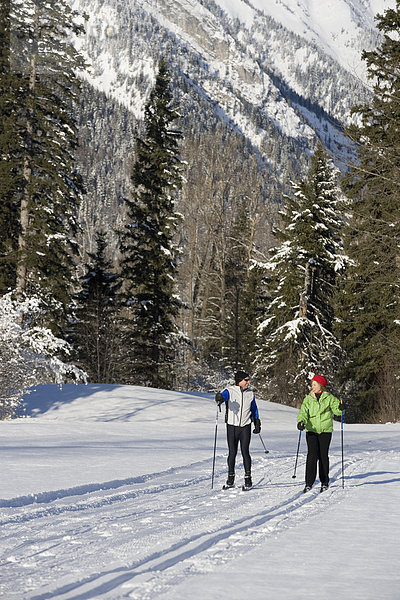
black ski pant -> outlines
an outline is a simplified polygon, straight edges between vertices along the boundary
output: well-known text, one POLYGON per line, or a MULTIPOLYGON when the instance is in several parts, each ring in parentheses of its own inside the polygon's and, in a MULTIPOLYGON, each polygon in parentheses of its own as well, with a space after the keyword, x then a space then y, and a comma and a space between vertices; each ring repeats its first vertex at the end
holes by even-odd
POLYGON ((249 450, 251 435, 251 424, 241 427, 227 424, 227 438, 229 454, 228 455, 228 474, 235 474, 235 464, 239 441, 243 460, 245 474, 251 474, 251 459, 249 450))
POLYGON ((311 487, 315 482, 317 470, 317 462, 319 467, 319 476, 321 485, 329 485, 329 458, 328 453, 331 440, 332 434, 327 432, 319 434, 311 432, 306 432, 306 438, 308 450, 306 464, 305 485, 311 487))

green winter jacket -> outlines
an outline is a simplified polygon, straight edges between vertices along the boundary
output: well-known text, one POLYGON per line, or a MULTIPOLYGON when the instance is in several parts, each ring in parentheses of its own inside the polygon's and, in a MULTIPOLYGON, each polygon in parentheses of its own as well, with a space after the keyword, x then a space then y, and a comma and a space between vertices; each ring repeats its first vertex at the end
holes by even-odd
POLYGON ((297 422, 303 421, 307 432, 313 432, 318 434, 333 431, 333 415, 340 415, 341 411, 339 407, 340 401, 330 393, 325 391, 322 393, 319 402, 312 390, 304 399, 297 418, 297 422))

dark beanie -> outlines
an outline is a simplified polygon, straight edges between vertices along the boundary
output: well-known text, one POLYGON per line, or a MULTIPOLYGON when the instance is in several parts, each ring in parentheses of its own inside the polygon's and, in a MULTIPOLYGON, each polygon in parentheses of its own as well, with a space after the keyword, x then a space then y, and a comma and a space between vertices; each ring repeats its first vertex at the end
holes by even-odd
POLYGON ((234 376, 236 386, 237 384, 238 386, 239 382, 248 377, 250 377, 249 374, 244 371, 237 371, 234 376))

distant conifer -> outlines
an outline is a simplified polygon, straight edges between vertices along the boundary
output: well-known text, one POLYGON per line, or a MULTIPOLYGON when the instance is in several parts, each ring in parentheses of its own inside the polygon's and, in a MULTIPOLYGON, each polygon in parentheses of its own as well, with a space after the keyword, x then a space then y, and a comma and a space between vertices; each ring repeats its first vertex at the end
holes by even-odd
POLYGON ((74 322, 71 327, 71 338, 77 359, 77 362, 86 373, 90 382, 105 383, 116 383, 117 379, 120 345, 120 336, 119 315, 120 311, 119 294, 120 283, 118 274, 113 271, 113 265, 105 256, 107 246, 106 235, 102 232, 96 232, 96 251, 89 254, 89 261, 86 267, 86 272, 81 280, 81 290, 76 296, 76 306, 74 322))
POLYGON ((171 386, 173 369, 176 302, 174 295, 177 249, 174 240, 177 224, 180 217, 175 210, 175 199, 181 186, 182 176, 182 162, 179 155, 179 142, 183 135, 172 126, 179 116, 172 103, 169 72, 165 60, 160 60, 156 80, 145 108, 144 123, 145 131, 143 137, 137 136, 136 157, 132 174, 133 193, 127 201, 128 213, 128 222, 122 235, 121 249, 122 257, 121 261, 125 300, 127 308, 126 335, 126 381, 159 386, 171 386))

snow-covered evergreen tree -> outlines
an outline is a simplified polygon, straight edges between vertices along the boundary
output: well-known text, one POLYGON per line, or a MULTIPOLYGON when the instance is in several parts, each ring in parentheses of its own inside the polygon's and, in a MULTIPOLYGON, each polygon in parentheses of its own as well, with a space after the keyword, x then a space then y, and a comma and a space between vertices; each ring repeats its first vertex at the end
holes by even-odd
POLYGON ((21 142, 18 138, 18 126, 17 117, 20 101, 21 76, 13 69, 12 51, 13 27, 13 17, 12 4, 10 0, 5 0, 0 3, 0 223, 1 227, 0 246, 0 293, 12 288, 15 284, 16 254, 18 243, 19 224, 18 219, 18 201, 16 197, 16 191, 22 187, 21 173, 18 169, 19 159, 21 155, 21 142))
POLYGON ((77 363, 86 371, 89 382, 106 383, 117 383, 116 377, 118 370, 120 342, 120 333, 119 320, 120 306, 118 293, 120 286, 118 273, 113 272, 113 265, 106 258, 105 253, 107 245, 105 233, 98 232, 96 236, 96 252, 88 254, 90 261, 87 265, 87 270, 81 281, 82 288, 76 297, 75 319, 71 327, 71 339, 77 358, 77 363))
POLYGON ((255 362, 257 377, 268 394, 268 399, 295 406, 306 390, 310 373, 322 372, 332 381, 340 354, 339 344, 333 334, 334 300, 336 274, 342 263, 339 233, 341 219, 339 214, 340 194, 336 183, 337 173, 322 146, 318 144, 307 178, 299 184, 293 185, 293 194, 286 198, 286 205, 282 212, 282 225, 276 234, 282 245, 273 249, 271 258, 266 267, 266 274, 268 304, 258 329, 259 351, 255 362))
POLYGON ((77 382, 85 380, 85 373, 71 364, 66 364, 59 355, 67 356, 72 348, 63 340, 54 336, 50 329, 41 326, 42 314, 45 308, 40 299, 36 297, 25 298, 21 300, 14 300, 11 292, 0 297, 0 419, 10 418, 17 414, 24 394, 31 386, 44 383, 62 383, 68 380, 77 382))
POLYGON ((2 138, 2 158, 11 161, 12 177, 2 198, 1 225, 9 232, 6 252, 0 267, 6 271, 0 278, 7 285, 15 286, 19 294, 39 294, 61 314, 69 302, 71 273, 74 269, 73 255, 75 248, 73 237, 76 226, 76 213, 82 190, 82 181, 74 166, 74 153, 77 143, 77 133, 74 113, 80 86, 76 71, 84 67, 83 60, 71 43, 71 35, 83 32, 82 20, 69 6, 65 0, 55 3, 48 0, 29 0, 25 2, 17 0, 10 7, 9 61, 11 78, 8 93, 10 111, 3 105, 7 118, 2 138), (11 132, 15 142, 7 148, 5 144, 11 132), (6 225, 7 216, 11 219, 6 225))
POLYGON ((349 392, 356 419, 399 419, 400 393, 400 348, 399 339, 400 307, 400 218, 399 199, 400 177, 400 79, 399 67, 400 46, 400 2, 396 1, 396 7, 377 17, 377 27, 385 35, 382 45, 374 51, 363 54, 374 89, 372 102, 353 108, 359 118, 358 123, 347 132, 358 145, 358 162, 354 164, 345 184, 345 192, 352 200, 350 226, 345 231, 345 248, 351 260, 341 298, 338 328, 347 356, 343 377, 349 386, 349 392))
POLYGON ((174 291, 177 250, 174 240, 177 224, 180 218, 175 209, 175 198, 181 186, 182 176, 182 161, 179 155, 179 144, 182 134, 171 127, 179 116, 172 102, 169 71, 165 60, 161 60, 155 83, 146 106, 144 122, 145 132, 143 137, 137 137, 136 158, 132 174, 133 192, 131 198, 127 200, 128 210, 128 222, 122 235, 121 251, 122 274, 127 311, 125 343, 126 360, 124 381, 159 386, 172 385, 175 325, 174 318, 177 307, 174 291))

